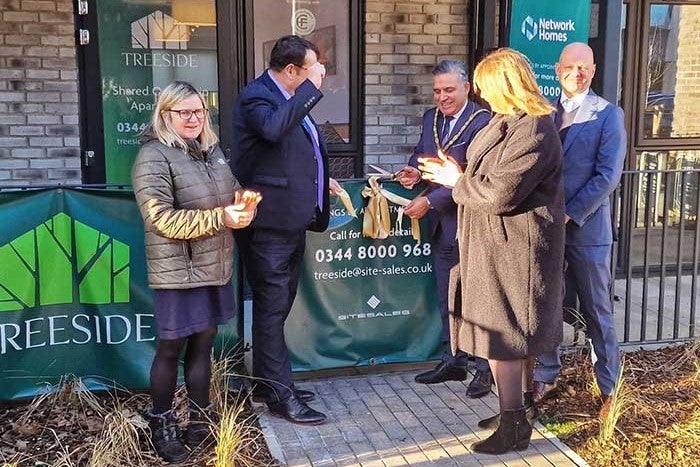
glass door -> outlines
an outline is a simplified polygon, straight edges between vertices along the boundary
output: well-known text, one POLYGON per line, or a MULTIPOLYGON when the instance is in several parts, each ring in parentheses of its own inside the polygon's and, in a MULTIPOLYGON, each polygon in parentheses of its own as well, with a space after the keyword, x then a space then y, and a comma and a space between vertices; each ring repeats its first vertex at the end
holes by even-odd
POLYGON ((211 109, 211 116, 216 130, 220 135, 224 152, 230 148, 231 103, 238 85, 236 71, 240 63, 240 56, 234 53, 238 25, 233 10, 236 2, 216 2, 212 0, 103 0, 90 3, 88 14, 77 16, 77 26, 90 37, 79 50, 80 67, 83 163, 83 181, 87 183, 129 185, 131 167, 140 146, 139 135, 149 122, 158 92, 171 81, 180 80, 190 82, 203 93, 211 109), (218 17, 227 18, 229 24, 219 24, 218 17))
POLYGON ((327 73, 321 88, 324 96, 311 112, 329 149, 331 174, 338 178, 349 178, 362 174, 362 146, 360 110, 361 106, 360 83, 361 43, 363 39, 360 34, 360 2, 356 0, 256 0, 248 2, 247 14, 251 16, 251 21, 247 21, 248 79, 256 78, 267 69, 270 53, 276 40, 285 35, 296 34, 315 44, 320 52, 319 61, 325 65, 327 73))
POLYGON ((134 0, 99 1, 97 7, 98 29, 100 36, 100 71, 102 79, 102 103, 104 130, 105 183, 129 183, 131 166, 140 146, 139 135, 149 122, 159 90, 171 82, 178 80, 190 82, 203 93, 211 109, 211 116, 217 130, 219 115, 216 33, 216 17, 214 0, 169 0, 146 3, 134 0))

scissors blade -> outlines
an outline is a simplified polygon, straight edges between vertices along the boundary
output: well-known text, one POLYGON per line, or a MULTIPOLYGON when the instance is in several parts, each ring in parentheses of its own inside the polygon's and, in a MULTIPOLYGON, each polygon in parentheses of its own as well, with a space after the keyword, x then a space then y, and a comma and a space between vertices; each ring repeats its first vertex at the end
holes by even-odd
POLYGON ((372 174, 375 175, 393 175, 392 173, 380 167, 373 164, 367 164, 376 171, 379 172, 376 174, 372 174))
POLYGON ((380 179, 387 180, 393 180, 393 174, 389 173, 390 174, 380 173, 368 173, 365 175, 369 178, 370 177, 376 177, 380 179))

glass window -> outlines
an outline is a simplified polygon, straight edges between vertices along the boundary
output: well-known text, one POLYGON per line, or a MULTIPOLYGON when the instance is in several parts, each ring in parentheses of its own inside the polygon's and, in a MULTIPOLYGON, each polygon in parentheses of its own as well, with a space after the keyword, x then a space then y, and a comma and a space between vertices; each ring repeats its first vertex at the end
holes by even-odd
POLYGON ((697 59, 697 38, 700 33, 700 5, 680 5, 655 3, 650 6, 648 29, 646 85, 644 99, 643 136, 647 138, 676 138, 700 136, 700 94, 697 90, 700 86, 700 63, 697 59))
POLYGON ((217 130, 219 115, 215 0, 172 0, 166 1, 110 0, 97 2, 100 68, 102 80, 102 89, 106 183, 130 183, 130 170, 140 145, 138 136, 150 119, 158 91, 174 80, 188 81, 203 92, 211 108, 211 116, 217 130))
POLYGON ((275 42, 279 37, 289 34, 300 35, 316 45, 320 51, 319 61, 325 65, 327 72, 321 90, 325 97, 312 109, 312 116, 321 129, 325 141, 330 144, 350 142, 350 62, 349 58, 350 44, 350 0, 255 0, 253 4, 254 26, 255 76, 259 76, 267 67, 270 53, 275 42))

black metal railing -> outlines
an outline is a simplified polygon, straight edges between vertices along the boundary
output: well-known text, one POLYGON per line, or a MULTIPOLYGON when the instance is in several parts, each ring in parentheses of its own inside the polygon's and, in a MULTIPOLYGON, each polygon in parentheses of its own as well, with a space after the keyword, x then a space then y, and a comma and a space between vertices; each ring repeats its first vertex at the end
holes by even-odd
POLYGON ((646 170, 624 171, 620 186, 613 196, 613 220, 617 230, 617 240, 613 254, 615 307, 618 320, 618 335, 623 343, 632 344, 678 342, 696 339, 698 286, 697 282, 700 247, 700 224, 698 220, 698 207, 700 203, 700 169, 689 168, 677 170, 646 170))

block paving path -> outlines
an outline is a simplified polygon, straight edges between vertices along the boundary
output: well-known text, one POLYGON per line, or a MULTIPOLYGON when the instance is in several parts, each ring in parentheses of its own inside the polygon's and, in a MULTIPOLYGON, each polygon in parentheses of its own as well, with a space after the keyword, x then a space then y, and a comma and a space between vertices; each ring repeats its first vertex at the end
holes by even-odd
POLYGON ((254 404, 254 408, 260 415, 259 421, 272 455, 283 465, 292 467, 303 466, 501 466, 581 466, 588 464, 540 425, 536 423, 530 447, 525 451, 496 456, 473 453, 468 449, 471 443, 489 436, 492 431, 479 428, 476 422, 497 412, 498 399, 493 393, 481 399, 469 399, 465 394, 467 382, 451 382, 432 385, 423 385, 413 382, 418 370, 394 373, 336 377, 297 383, 297 387, 314 391, 318 397, 308 405, 327 414, 329 419, 320 426, 300 426, 270 415, 264 404, 254 404))

